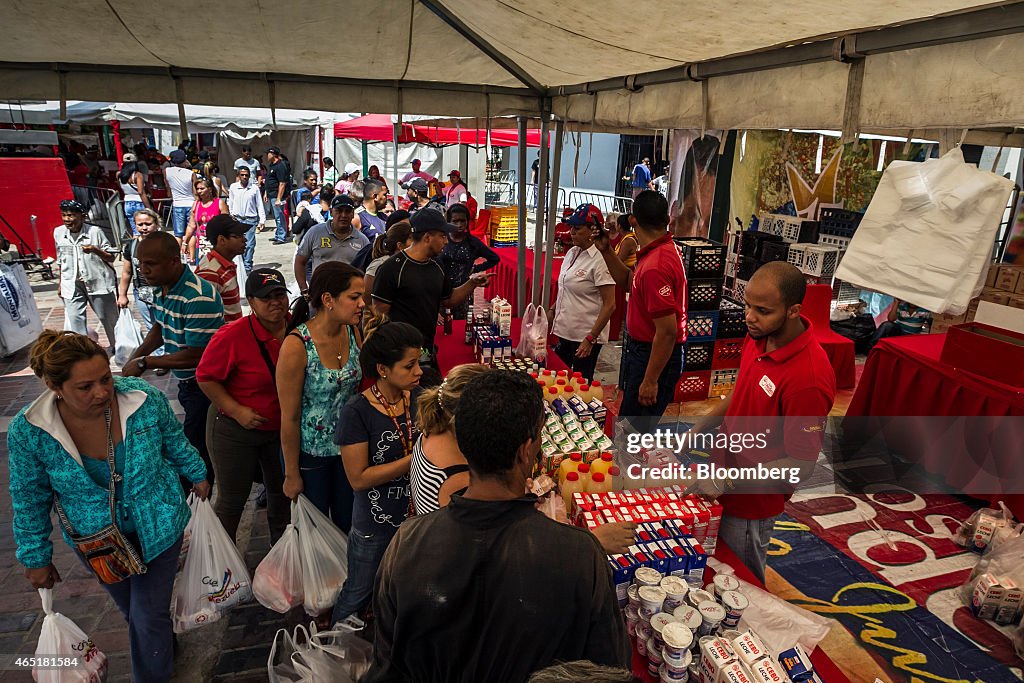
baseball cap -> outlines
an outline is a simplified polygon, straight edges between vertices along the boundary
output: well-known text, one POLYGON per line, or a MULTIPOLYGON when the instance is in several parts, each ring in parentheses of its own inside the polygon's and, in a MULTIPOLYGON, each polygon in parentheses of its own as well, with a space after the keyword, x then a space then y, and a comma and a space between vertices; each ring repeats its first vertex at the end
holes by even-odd
POLYGON ((356 164, 350 162, 345 165, 344 169, 344 173, 347 175, 360 171, 360 167, 356 164))
POLYGON ((228 214, 219 214, 209 219, 207 224, 206 233, 206 238, 212 245, 216 245, 218 237, 223 236, 228 236, 234 234, 244 235, 250 227, 241 223, 228 214))
POLYGON ((281 153, 280 148, 276 146, 272 146, 267 148, 267 153, 271 153, 276 155, 280 155, 281 153))
POLYGON ((411 161, 411 165, 420 164, 422 163, 420 159, 416 158, 411 161))
POLYGON ((433 209, 425 208, 416 212, 410 220, 412 228, 412 233, 425 233, 435 231, 443 232, 447 234, 458 231, 460 229, 447 222, 441 212, 433 209))
POLYGON ((586 203, 578 206, 571 216, 565 222, 570 225, 581 225, 588 224, 603 225, 604 219, 600 210, 594 204, 586 203))
POLYGON ((427 182, 422 178, 417 177, 412 179, 407 183, 406 187, 419 193, 426 193, 429 189, 427 182))
POLYGON ((451 170, 448 175, 449 177, 454 176, 461 177, 461 174, 459 170, 455 169, 451 170))
POLYGON ((174 164, 179 164, 183 162, 187 159, 187 155, 182 149, 176 149, 169 154, 169 160, 174 164))
POLYGON ((73 200, 62 200, 60 203, 60 210, 63 212, 70 212, 85 213, 85 208, 79 201, 71 199, 73 200))
POLYGON ((137 156, 133 153, 125 153, 122 158, 123 163, 129 163, 137 161, 137 156))
POLYGON ((280 271, 269 268, 259 268, 251 271, 245 282, 245 297, 265 298, 276 292, 281 291, 287 293, 288 289, 284 277, 280 271))
POLYGON ((332 199, 330 206, 332 210, 344 207, 355 209, 355 201, 346 193, 337 195, 332 199))
POLYGON ((203 150, 198 153, 199 158, 202 159, 209 159, 210 155, 208 150, 203 150))

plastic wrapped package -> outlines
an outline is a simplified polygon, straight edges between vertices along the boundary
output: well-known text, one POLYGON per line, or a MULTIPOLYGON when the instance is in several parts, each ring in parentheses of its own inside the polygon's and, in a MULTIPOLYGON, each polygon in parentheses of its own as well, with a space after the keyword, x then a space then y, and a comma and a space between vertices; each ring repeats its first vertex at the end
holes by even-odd
POLYGON ((302 576, 302 562, 298 540, 298 533, 293 523, 289 524, 279 540, 271 549, 255 570, 253 578, 253 594, 261 605, 276 612, 283 614, 304 603, 304 595, 302 576))

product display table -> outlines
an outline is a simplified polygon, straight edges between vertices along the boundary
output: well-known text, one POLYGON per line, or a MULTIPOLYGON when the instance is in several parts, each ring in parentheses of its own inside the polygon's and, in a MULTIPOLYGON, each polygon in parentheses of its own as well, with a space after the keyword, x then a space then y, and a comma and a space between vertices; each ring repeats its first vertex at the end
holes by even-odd
MULTIPOLYGON (((461 364, 477 362, 474 356, 474 347, 464 343, 465 327, 465 321, 455 320, 452 324, 452 335, 445 335, 439 329, 434 341, 438 347, 438 363, 442 376, 446 376, 449 371, 454 367, 461 364)), ((561 359, 549 347, 548 354, 547 369, 562 370, 567 369, 561 359)), ((513 343, 518 343, 522 322, 522 318, 512 318, 511 335, 513 343)))
MULTIPOLYGON (((851 680, 833 663, 826 653, 819 647, 810 654, 810 658, 816 671, 821 679, 829 683, 847 683, 851 680)), ((714 557, 734 570, 736 577, 753 585, 763 588, 763 584, 757 580, 731 549, 719 539, 714 557)), ((632 661, 634 675, 646 683, 659 683, 658 678, 650 676, 647 670, 647 657, 640 657, 634 648, 632 661)), ((705 585, 713 579, 715 571, 709 568, 705 570, 704 579, 705 585)))
MULTIPOLYGON (((993 421, 993 426, 1024 430, 1024 393, 1021 389, 981 376, 957 369, 939 360, 945 340, 945 334, 909 336, 883 339, 869 355, 860 381, 847 412, 847 417, 880 416, 929 416, 942 417, 981 416, 1012 419, 993 421)), ((948 440, 951 435, 935 420, 921 420, 921 428, 908 431, 909 421, 901 421, 897 428, 885 430, 885 420, 874 423, 866 421, 853 424, 858 428, 882 430, 890 448, 908 460, 921 463, 930 471, 943 474, 950 485, 960 488, 970 485, 978 471, 966 458, 959 463, 933 458, 939 440, 948 440)), ((1024 494, 998 496, 1011 507, 1018 519, 1024 518, 1024 494)), ((1015 464, 1019 457, 1019 451, 1006 450, 1006 473, 1020 473, 1015 464)), ((967 444, 975 440, 976 433, 964 434, 967 444)), ((1019 482, 1016 488, 1020 490, 1024 482, 1019 482)))

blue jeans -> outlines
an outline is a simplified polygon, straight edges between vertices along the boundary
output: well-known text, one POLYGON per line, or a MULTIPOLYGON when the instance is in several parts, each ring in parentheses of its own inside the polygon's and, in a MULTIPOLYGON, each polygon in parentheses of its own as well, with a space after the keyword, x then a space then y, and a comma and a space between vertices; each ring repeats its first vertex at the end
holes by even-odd
MULTIPOLYGON (((103 585, 128 623, 130 643, 130 658, 133 680, 151 683, 162 683, 171 680, 174 666, 174 639, 170 609, 170 603, 182 540, 180 537, 173 545, 148 563, 146 573, 133 576, 118 583, 103 585)), ((129 534, 129 540, 139 549, 137 538, 129 534)))
MULTIPOLYGON (((145 328, 142 332, 144 337, 153 326, 153 318, 150 304, 139 298, 139 292, 137 288, 133 288, 133 294, 137 309, 143 321, 145 328)), ((156 356, 161 356, 165 353, 163 347, 159 346, 151 355, 156 356)))
POLYGON ((340 455, 318 457, 304 452, 300 456, 300 471, 304 488, 304 494, 322 513, 326 515, 343 531, 348 534, 351 527, 354 496, 353 490, 347 478, 340 455))
MULTIPOLYGON (((200 389, 195 378, 186 380, 179 380, 178 387, 178 400, 184 410, 184 417, 183 430, 187 439, 197 450, 206 466, 207 472, 207 480, 212 488, 214 484, 215 474, 206 444, 206 432, 207 416, 211 401, 200 389)), ((190 489, 192 484, 184 485, 188 482, 183 481, 183 488, 190 489)))
POLYGON ((649 406, 641 405, 639 401, 639 389, 645 375, 651 354, 651 344, 628 338, 624 345, 624 353, 621 370, 623 397, 619 413, 620 417, 628 419, 634 428, 643 432, 651 431, 657 425, 674 395, 675 387, 682 373, 683 357, 683 344, 676 344, 667 362, 658 379, 658 389, 655 403, 649 406))
POLYGON ((388 546, 398 529, 385 524, 377 527, 368 534, 354 527, 349 535, 348 552, 348 575, 334 607, 331 623, 336 623, 343 620, 349 616, 357 613, 368 605, 372 597, 374 582, 379 565, 388 546))
POLYGON ((172 207, 171 212, 171 225, 174 235, 179 238, 183 237, 187 229, 188 224, 191 211, 191 207, 172 207))
POLYGON ((138 235, 134 221, 134 214, 138 211, 142 210, 146 208, 143 202, 139 201, 124 201, 124 208, 127 219, 132 235, 138 235))
POLYGON ((242 222, 246 225, 250 226, 245 235, 245 247, 242 257, 244 266, 246 273, 246 277, 253 269, 253 261, 256 244, 256 223, 242 222))
POLYGON ((723 515, 720 525, 719 536, 719 541, 727 544, 739 558, 763 584, 765 579, 765 569, 767 561, 767 553, 775 523, 775 517, 758 520, 751 520, 723 515))
POLYGON ((287 234, 287 221, 285 211, 286 206, 283 202, 277 205, 276 200, 271 200, 275 222, 275 232, 274 239, 280 241, 285 241, 287 234))

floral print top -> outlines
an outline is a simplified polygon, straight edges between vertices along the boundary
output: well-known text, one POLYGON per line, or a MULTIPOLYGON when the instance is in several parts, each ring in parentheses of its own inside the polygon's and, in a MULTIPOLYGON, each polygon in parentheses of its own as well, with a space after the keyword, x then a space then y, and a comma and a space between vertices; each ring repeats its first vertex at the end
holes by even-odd
POLYGON ((359 363, 359 351, 353 328, 349 326, 349 357, 342 369, 329 369, 322 364, 316 347, 305 324, 300 324, 295 330, 305 345, 307 356, 305 378, 301 403, 300 436, 301 452, 319 457, 338 457, 340 448, 334 443, 334 434, 340 410, 357 391, 361 380, 361 371, 359 363))

